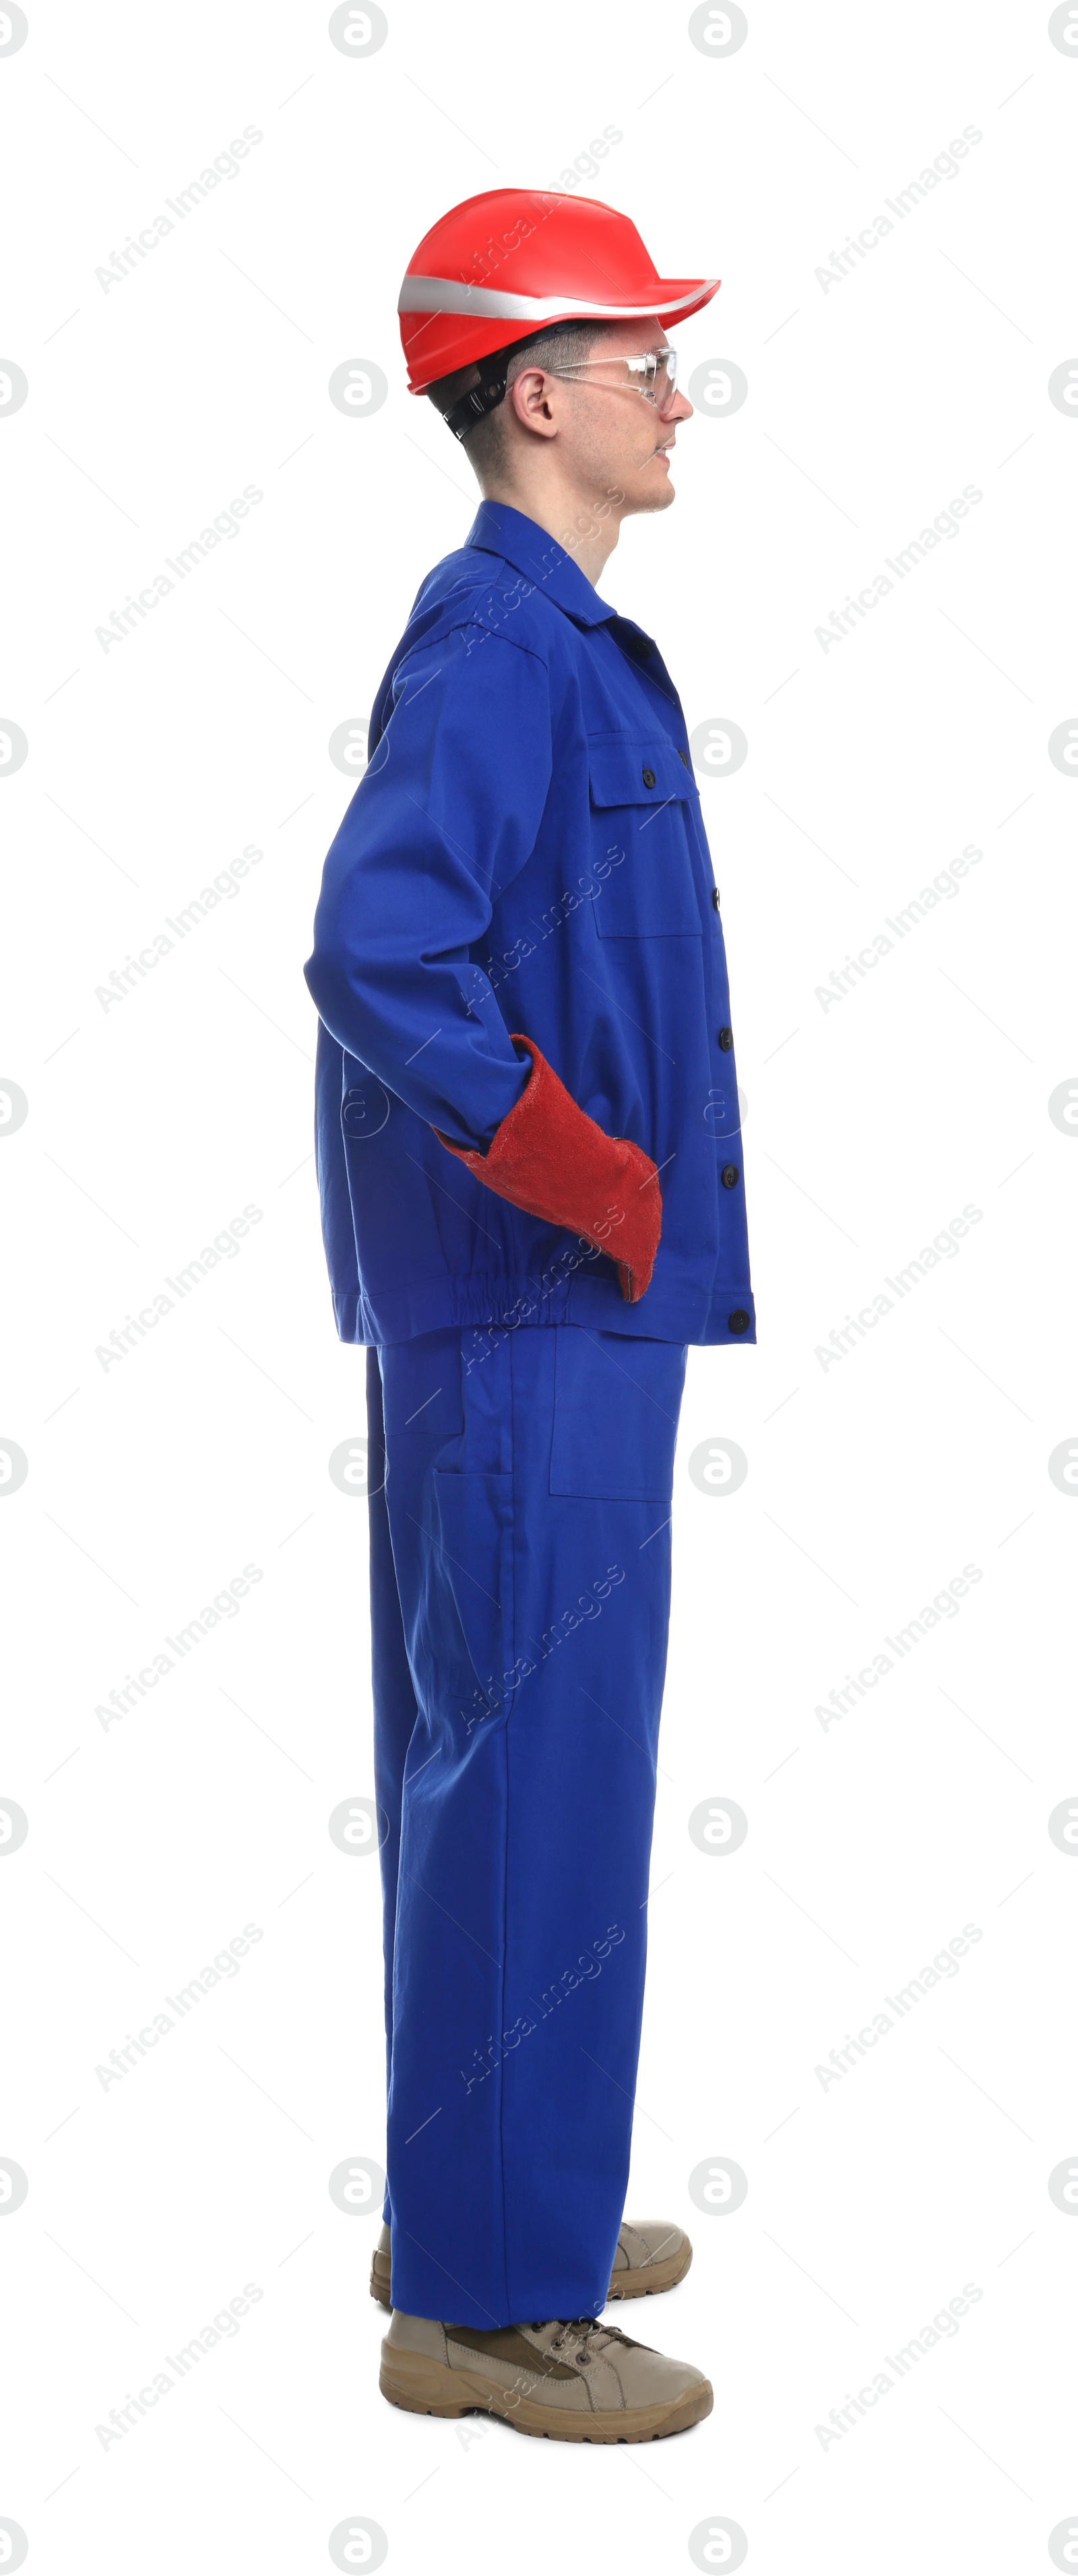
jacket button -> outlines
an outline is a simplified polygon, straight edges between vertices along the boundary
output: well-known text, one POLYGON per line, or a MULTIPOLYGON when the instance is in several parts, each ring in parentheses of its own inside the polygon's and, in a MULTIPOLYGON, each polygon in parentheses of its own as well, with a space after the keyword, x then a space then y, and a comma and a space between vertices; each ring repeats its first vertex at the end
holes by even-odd
POLYGON ((687 770, 689 767, 689 762, 686 754, 682 748, 678 747, 678 756, 687 770))
POLYGON ((745 1310, 738 1309, 733 1311, 728 1318, 728 1327, 731 1333, 739 1335, 748 1330, 751 1318, 745 1310))
POLYGON ((722 1168, 721 1178, 724 1188, 731 1189, 736 1185, 740 1177, 738 1167, 728 1164, 722 1168))
POLYGON ((720 899, 719 890, 716 884, 712 889, 712 901, 713 907, 717 912, 720 907, 720 899))
POLYGON ((725 1052, 731 1050, 733 1045, 733 1035, 731 1027, 725 1026, 718 1031, 718 1042, 721 1049, 725 1052))
POLYGON ((649 789, 655 786, 655 772, 649 767, 644 767, 642 774, 642 778, 644 786, 649 789))

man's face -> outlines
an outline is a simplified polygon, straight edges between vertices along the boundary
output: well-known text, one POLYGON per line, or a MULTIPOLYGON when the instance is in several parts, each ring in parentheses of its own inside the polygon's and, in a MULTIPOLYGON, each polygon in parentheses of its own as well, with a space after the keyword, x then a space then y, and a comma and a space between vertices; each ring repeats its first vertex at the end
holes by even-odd
POLYGON ((616 517, 667 508, 675 496, 668 463, 678 425, 692 417, 692 406, 679 390, 665 415, 631 383, 627 369, 613 362, 666 345, 665 327, 655 316, 603 328, 591 352, 585 374, 560 379, 529 369, 510 390, 525 414, 555 425, 563 467, 584 496, 619 493, 623 498, 614 505, 616 517))

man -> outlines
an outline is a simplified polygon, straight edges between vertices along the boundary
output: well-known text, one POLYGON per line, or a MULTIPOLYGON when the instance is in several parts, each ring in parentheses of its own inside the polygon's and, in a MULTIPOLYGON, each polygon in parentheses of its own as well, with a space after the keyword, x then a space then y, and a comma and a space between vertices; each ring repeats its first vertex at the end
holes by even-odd
POLYGON ((593 588, 628 515, 669 508, 676 427, 691 417, 667 333, 712 296, 717 279, 660 279, 632 223, 593 200, 497 189, 450 211, 418 246, 399 298, 411 392, 428 393, 472 463, 484 497, 467 540, 425 579, 375 700, 368 767, 328 856, 306 978, 319 1011, 316 1152, 337 1330, 368 1347, 375 1775, 382 1841, 389 2095, 387 2205, 371 2290, 395 2311, 382 2350, 381 2390, 399 2406, 446 2416, 485 2406, 526 2431, 577 2440, 645 2440, 696 2423, 713 2403, 705 2376, 595 2322, 608 2299, 672 2286, 692 2255, 677 2226, 622 2222, 640 2030, 657 1739, 669 1615, 671 1474, 687 1344, 754 1340, 725 950, 680 701, 653 642, 593 588))

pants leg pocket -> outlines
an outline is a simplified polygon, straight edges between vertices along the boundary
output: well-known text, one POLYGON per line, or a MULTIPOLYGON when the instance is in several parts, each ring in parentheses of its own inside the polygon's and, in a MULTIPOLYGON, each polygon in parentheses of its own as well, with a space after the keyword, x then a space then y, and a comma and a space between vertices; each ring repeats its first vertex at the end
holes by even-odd
POLYGON ((419 1621, 421 1654, 429 1672, 433 1704, 467 1742, 478 1723, 505 1718, 520 1674, 514 1663, 513 1532, 513 1479, 509 1472, 435 1470, 432 1478, 434 1514, 419 1621))
POLYGON ((674 1454, 686 1363, 685 1346, 570 1326, 557 1326, 556 1333, 554 1414, 549 1489, 552 1496, 671 1502, 674 1454))

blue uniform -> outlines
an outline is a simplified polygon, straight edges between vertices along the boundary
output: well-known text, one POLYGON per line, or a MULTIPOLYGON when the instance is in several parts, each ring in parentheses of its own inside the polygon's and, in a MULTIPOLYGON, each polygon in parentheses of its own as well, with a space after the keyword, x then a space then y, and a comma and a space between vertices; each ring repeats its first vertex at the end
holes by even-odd
POLYGON ((327 859, 307 979, 319 1011, 316 1142, 324 1237, 339 1335, 368 1345, 375 1774, 382 1823, 392 2295, 397 2308, 477 2328, 600 2311, 624 2204, 642 2003, 657 1740, 669 1617, 671 1476, 687 1343, 755 1339, 724 940, 679 700, 652 641, 606 606, 565 551, 519 512, 484 500, 468 538, 424 583, 373 708, 369 764, 327 859), (661 1172, 664 1223, 651 1286, 636 1305, 623 1302, 613 1261, 568 1232, 525 1215, 481 1185, 437 1140, 484 1148, 525 1087, 510 1031, 523 1030, 597 1125, 642 1147, 661 1172))
POLYGON ((344 1340, 387 1344, 449 1324, 568 1323, 699 1344, 754 1338, 735 1065, 724 941, 680 701, 652 640, 609 609, 562 547, 516 510, 484 500, 465 546, 441 561, 423 585, 373 708, 369 763, 327 858, 307 979, 319 1012, 316 1145, 324 1231, 338 1331, 344 1340), (624 1305, 612 1260, 496 1198, 443 1150, 435 1127, 460 1146, 486 1145, 521 1094, 526 1076, 509 1031, 530 1036, 578 1104, 608 1133, 634 1140, 660 1171, 664 1227, 650 1287, 638 1305, 624 1305))

